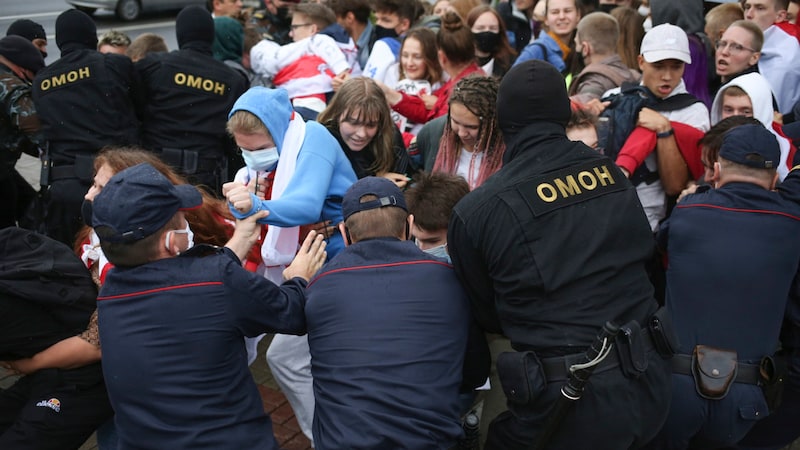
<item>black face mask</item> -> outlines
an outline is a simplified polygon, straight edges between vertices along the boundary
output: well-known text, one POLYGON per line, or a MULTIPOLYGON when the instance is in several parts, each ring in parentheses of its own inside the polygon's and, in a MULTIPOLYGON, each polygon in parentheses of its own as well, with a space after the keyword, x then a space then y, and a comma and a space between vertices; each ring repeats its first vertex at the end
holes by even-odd
POLYGON ((91 201, 84 199, 81 208, 81 214, 83 222, 88 226, 91 227, 93 226, 92 223, 93 205, 91 201))
POLYGON ((397 38, 398 34, 395 29, 391 28, 387 28, 377 25, 375 27, 375 35, 378 40, 385 38, 397 38))
POLYGON ((582 50, 580 51, 576 48, 573 54, 575 59, 576 57, 580 67, 585 67, 585 58, 582 52, 582 50))
POLYGON ((497 47, 500 41, 500 34, 492 32, 486 31, 485 32, 473 33, 474 38, 476 47, 479 51, 486 53, 493 53, 497 47))

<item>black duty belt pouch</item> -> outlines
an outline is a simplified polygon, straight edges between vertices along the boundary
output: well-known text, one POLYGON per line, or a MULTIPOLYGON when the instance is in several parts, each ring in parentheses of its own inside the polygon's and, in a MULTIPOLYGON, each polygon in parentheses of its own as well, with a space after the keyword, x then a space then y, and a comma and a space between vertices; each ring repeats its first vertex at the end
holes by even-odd
POLYGON ((161 158, 168 164, 184 174, 191 175, 197 172, 199 161, 199 152, 192 150, 187 150, 171 148, 162 148, 161 158))
POLYGON ((693 351, 692 360, 692 373, 697 391, 700 396, 711 400, 718 400, 725 397, 736 378, 738 370, 737 351, 721 349, 703 345, 697 345, 693 351))
POLYGON ((648 322, 648 327, 653 344, 660 356, 665 359, 670 359, 676 352, 679 347, 678 339, 673 326, 671 316, 665 307, 660 307, 651 317, 648 322))
POLYGON ((629 378, 637 378, 646 371, 648 366, 647 351, 642 331, 638 322, 634 320, 620 327, 619 332, 615 340, 620 367, 624 375, 629 378))
POLYGON ((776 355, 774 356, 766 356, 761 359, 759 370, 762 390, 769 409, 770 413, 774 412, 780 405, 782 400, 784 385, 784 380, 788 372, 786 357, 782 355, 776 355))
POLYGON ((533 403, 546 388, 547 383, 541 363, 535 353, 531 351, 524 352, 504 352, 497 356, 496 365, 500 382, 508 401, 513 404, 522 405, 533 403))
POLYGON ((94 154, 79 154, 75 156, 74 170, 76 176, 82 183, 92 183, 94 175, 94 154))

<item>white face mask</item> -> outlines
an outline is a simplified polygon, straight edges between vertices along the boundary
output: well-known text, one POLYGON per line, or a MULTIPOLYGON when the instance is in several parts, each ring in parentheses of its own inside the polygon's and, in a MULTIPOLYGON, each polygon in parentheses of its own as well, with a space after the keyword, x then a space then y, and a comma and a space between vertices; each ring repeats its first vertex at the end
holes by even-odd
POLYGON ((649 32, 652 28, 653 26, 651 17, 647 17, 644 22, 643 25, 643 26, 645 33, 649 32))
POLYGON ((648 17, 650 14, 650 9, 649 7, 644 5, 640 5, 637 10, 640 15, 644 17, 648 17))
POLYGON ((190 226, 187 220, 185 229, 179 230, 172 230, 168 231, 165 240, 165 246, 168 251, 170 250, 170 242, 171 234, 175 233, 180 234, 186 234, 188 243, 186 250, 184 252, 190 250, 194 245, 193 238, 194 234, 190 227, 190 226))
POLYGON ((241 149, 242 156, 247 167, 252 170, 257 171, 269 171, 273 169, 279 159, 277 147, 268 148, 252 151, 241 149))

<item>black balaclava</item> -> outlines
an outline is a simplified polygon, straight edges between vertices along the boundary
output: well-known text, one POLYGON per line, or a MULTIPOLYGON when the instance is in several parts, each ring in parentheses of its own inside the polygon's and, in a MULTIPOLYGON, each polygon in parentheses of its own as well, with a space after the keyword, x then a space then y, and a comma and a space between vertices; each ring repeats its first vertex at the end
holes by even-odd
POLYGON ((56 21, 56 43, 62 54, 66 51, 85 48, 96 49, 98 40, 96 26, 91 17, 81 11, 74 9, 66 11, 59 15, 56 21))
MULTIPOLYGON (((47 35, 42 25, 28 19, 19 19, 12 23, 8 28, 6 34, 8 36, 14 35, 23 37, 30 41, 37 39, 42 39, 47 42, 47 35)), ((47 58, 47 52, 41 51, 42 57, 47 58)))
POLYGON ((570 103, 563 77, 553 65, 541 60, 529 60, 515 66, 503 77, 498 90, 497 103, 497 118, 498 124, 503 133, 507 146, 521 130, 535 122, 542 121, 555 123, 565 127, 571 115, 570 103))
POLYGON ((10 25, 7 30, 6 35, 15 35, 24 37, 30 41, 39 38, 47 40, 47 36, 43 26, 29 19, 19 19, 10 25))
POLYGON ((11 35, 0 39, 0 54, 13 63, 23 68, 31 71, 35 74, 45 66, 41 53, 31 42, 22 36, 15 35, 11 35))
POLYGON ((214 22, 210 14, 204 7, 194 5, 186 7, 179 13, 176 19, 176 35, 178 44, 181 49, 190 44, 195 47, 207 47, 210 53, 215 34, 214 27, 214 22))

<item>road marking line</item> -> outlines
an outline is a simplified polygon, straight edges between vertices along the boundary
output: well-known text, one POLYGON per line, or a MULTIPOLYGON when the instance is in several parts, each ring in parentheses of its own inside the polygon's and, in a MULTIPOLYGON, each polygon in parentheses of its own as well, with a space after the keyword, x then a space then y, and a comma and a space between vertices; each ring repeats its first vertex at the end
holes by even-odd
MULTIPOLYGON (((132 25, 120 27, 98 28, 97 31, 98 37, 99 37, 106 32, 111 30, 122 31, 129 31, 150 29, 164 27, 174 26, 174 21, 168 21, 164 22, 154 23, 149 24, 139 25, 132 25)), ((48 41, 55 41, 55 34, 48 34, 47 37, 48 41)))
POLYGON ((58 11, 56 12, 36 13, 20 15, 10 16, 0 16, 0 20, 14 20, 27 18, 46 17, 53 16, 57 16, 64 11, 58 11))

